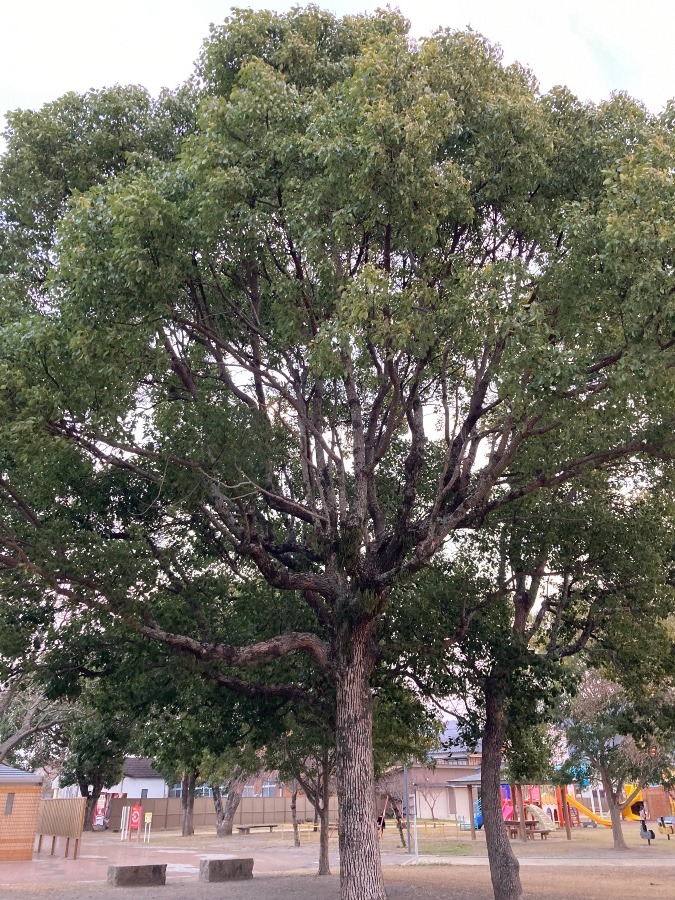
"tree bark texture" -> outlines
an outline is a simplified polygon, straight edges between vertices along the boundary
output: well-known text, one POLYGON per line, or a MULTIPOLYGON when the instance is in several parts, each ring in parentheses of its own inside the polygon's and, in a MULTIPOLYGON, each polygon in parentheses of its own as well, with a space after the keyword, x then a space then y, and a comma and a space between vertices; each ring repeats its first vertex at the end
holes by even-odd
POLYGON ((342 651, 336 659, 336 742, 338 794, 340 798, 339 841, 341 868, 341 900, 387 900, 382 874, 377 827, 377 816, 373 786, 374 776, 372 737, 372 705, 369 681, 374 664, 374 652, 370 624, 358 624, 353 627, 342 651))
POLYGON ((503 701, 488 680, 485 690, 486 706, 486 718, 483 745, 481 772, 481 791, 483 819, 486 837, 491 876, 495 900, 521 900, 522 891, 519 874, 519 863, 512 850, 503 821, 501 802, 500 777, 502 750, 505 734, 506 718, 503 701))
POLYGON ((181 822, 182 836, 190 836, 194 834, 194 807, 196 776, 195 772, 190 774, 183 774, 181 781, 181 822))
POLYGON ((290 805, 294 840, 294 847, 300 847, 300 843, 297 813, 297 800, 298 790, 296 786, 291 795, 291 801, 290 805))

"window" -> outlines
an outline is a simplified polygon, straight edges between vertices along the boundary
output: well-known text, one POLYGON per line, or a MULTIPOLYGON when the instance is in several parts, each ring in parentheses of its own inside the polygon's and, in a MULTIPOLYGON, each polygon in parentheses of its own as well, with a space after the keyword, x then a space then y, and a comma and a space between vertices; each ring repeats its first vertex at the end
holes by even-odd
POLYGON ((207 785, 202 785, 195 788, 195 797, 209 798, 213 796, 213 792, 211 787, 207 785))
POLYGON ((7 816, 12 814, 15 795, 15 793, 8 793, 7 795, 4 814, 7 816))
POLYGON ((254 787, 251 785, 245 785, 242 791, 242 797, 254 797, 255 795, 254 787))
POLYGON ((277 797, 277 786, 276 782, 265 781, 262 786, 262 797, 277 797))
POLYGON ((148 795, 148 789, 146 788, 141 790, 141 799, 147 799, 148 795))

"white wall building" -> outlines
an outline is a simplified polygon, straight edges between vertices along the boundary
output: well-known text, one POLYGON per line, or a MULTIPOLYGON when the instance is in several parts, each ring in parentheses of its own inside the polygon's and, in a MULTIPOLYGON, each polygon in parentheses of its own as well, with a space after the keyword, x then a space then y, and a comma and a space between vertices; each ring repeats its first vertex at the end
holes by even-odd
MULTIPOLYGON (((169 794, 169 787, 159 772, 153 769, 149 758, 129 757, 124 759, 123 776, 118 784, 104 787, 104 792, 114 794, 125 795, 130 798, 149 799, 166 798, 169 794)), ((65 798, 80 797, 79 787, 75 785, 61 787, 57 778, 53 783, 54 797, 65 798)))

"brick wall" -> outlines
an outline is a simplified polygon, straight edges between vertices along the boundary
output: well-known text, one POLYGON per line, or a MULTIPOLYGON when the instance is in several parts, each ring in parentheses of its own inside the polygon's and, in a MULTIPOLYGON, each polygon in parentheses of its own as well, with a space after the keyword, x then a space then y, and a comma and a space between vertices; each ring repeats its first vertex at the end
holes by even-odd
POLYGON ((41 799, 42 789, 40 785, 2 784, 0 788, 0 861, 31 860, 32 856, 39 807, 41 799))

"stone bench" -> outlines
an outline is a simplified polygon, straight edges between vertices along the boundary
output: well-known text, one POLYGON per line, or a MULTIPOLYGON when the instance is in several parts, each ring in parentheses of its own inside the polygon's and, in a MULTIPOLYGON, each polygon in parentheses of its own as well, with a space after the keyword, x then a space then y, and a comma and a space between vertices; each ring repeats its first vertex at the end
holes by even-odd
POLYGON ((279 826, 276 824, 253 824, 255 825, 237 826, 237 832, 245 834, 250 834, 252 829, 263 829, 267 828, 271 832, 279 826))
POLYGON ((232 880, 239 880, 248 879, 253 877, 253 864, 254 860, 251 858, 237 858, 233 859, 205 859, 200 862, 199 881, 204 882, 220 882, 232 880))
POLYGON ((147 865, 111 865, 108 869, 107 881, 110 885, 122 887, 133 886, 166 885, 166 864, 149 864, 147 865))

